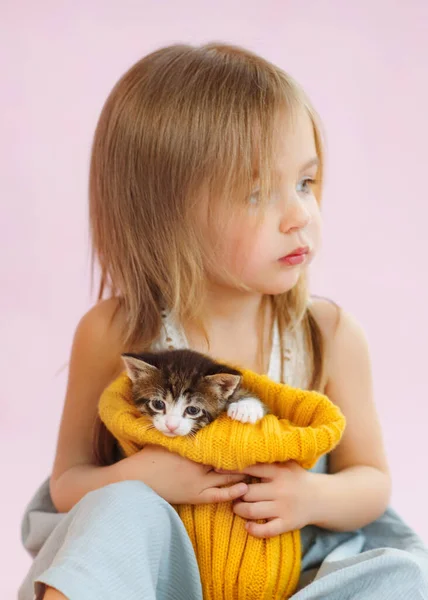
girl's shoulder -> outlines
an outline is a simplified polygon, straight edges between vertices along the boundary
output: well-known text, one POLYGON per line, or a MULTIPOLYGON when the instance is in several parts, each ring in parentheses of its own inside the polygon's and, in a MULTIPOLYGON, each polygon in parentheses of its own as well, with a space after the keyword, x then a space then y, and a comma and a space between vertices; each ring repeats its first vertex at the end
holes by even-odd
POLYGON ((86 312, 80 320, 77 326, 73 342, 85 347, 90 347, 95 355, 98 351, 102 356, 109 355, 113 357, 118 357, 125 351, 124 347, 123 334, 125 327, 125 319, 121 303, 119 298, 112 297, 112 298, 101 300, 86 312))
POLYGON ((111 298, 100 300, 85 313, 81 319, 78 326, 92 331, 106 334, 112 336, 119 336, 119 338, 125 322, 121 303, 119 297, 111 297, 111 298))
POLYGON ((320 296, 311 296, 309 304, 309 309, 317 324, 321 331, 324 341, 327 343, 332 341, 336 333, 343 314, 343 309, 334 301, 328 298, 320 296))
POLYGON ((328 298, 313 296, 310 303, 310 310, 320 329, 323 338, 328 367, 328 375, 334 378, 336 370, 343 372, 345 365, 350 368, 361 362, 365 363, 369 362, 369 351, 365 331, 354 316, 336 303, 328 298))

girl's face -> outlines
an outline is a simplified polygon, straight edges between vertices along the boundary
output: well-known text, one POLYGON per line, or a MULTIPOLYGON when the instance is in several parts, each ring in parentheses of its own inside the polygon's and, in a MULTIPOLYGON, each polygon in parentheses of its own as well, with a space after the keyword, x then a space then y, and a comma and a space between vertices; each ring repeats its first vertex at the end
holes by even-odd
MULTIPOLYGON (((302 110, 289 125, 281 124, 278 130, 276 160, 276 169, 274 189, 269 204, 264 206, 258 205, 257 180, 254 185, 254 191, 248 199, 248 206, 229 217, 229 223, 221 234, 220 253, 219 260, 230 274, 248 288, 258 293, 267 294, 278 294, 286 292, 296 285, 300 276, 312 260, 320 244, 320 212, 313 188, 317 178, 317 170, 318 162, 312 123, 308 115, 302 110)), ((211 273, 217 282, 227 283, 222 275, 211 273)))

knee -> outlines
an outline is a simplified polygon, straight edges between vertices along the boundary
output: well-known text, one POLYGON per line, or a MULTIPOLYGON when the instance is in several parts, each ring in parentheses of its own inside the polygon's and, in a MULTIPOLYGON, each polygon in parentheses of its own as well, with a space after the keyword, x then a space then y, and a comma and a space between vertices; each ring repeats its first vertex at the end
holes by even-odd
POLYGON ((86 511, 89 509, 103 515, 103 518, 107 519, 116 515, 126 515, 140 519, 147 517, 154 522, 161 520, 165 521, 165 515, 173 515, 173 519, 177 517, 176 511, 164 500, 149 487, 141 481, 124 481, 111 484, 88 493, 76 506, 86 511))
POLYGON ((155 500, 156 499, 162 500, 153 490, 141 481, 135 480, 127 480, 113 483, 88 493, 87 496, 102 502, 107 501, 126 501, 128 504, 134 500, 137 502, 149 499, 155 500))
POLYGON ((75 512, 71 517, 68 532, 70 536, 84 546, 86 546, 89 532, 92 539, 97 539, 98 545, 103 547, 106 554, 117 556, 117 551, 126 552, 123 545, 123 540, 127 540, 127 547, 136 547, 142 553, 153 545, 153 541, 157 539, 157 546, 159 550, 167 551, 171 543, 171 539, 182 538, 186 532, 184 526, 175 510, 165 501, 146 485, 138 481, 127 481, 109 485, 89 493, 71 510, 75 512))

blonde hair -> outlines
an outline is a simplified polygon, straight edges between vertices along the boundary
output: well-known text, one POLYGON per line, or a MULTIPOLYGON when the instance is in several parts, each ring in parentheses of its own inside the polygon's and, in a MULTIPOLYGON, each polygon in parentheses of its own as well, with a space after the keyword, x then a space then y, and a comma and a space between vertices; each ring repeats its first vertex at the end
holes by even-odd
MULTIPOLYGON (((253 184, 255 163, 259 174, 262 199, 268 197, 274 156, 275 120, 282 109, 288 116, 303 108, 312 120, 319 165, 318 180, 322 179, 323 156, 320 127, 316 113, 299 85, 287 74, 266 60, 243 48, 219 43, 211 43, 198 47, 180 44, 162 48, 142 58, 125 73, 113 88, 103 107, 94 136, 90 168, 90 224, 93 247, 92 264, 98 263, 100 270, 99 300, 106 295, 118 297, 126 318, 124 341, 130 345, 141 343, 147 348, 157 336, 161 327, 160 306, 164 305, 174 310, 178 317, 204 324, 201 312, 204 298, 206 261, 194 215, 201 193, 220 199, 230 206, 249 195, 253 184)), ((282 333, 292 325, 303 324, 313 362, 312 389, 319 389, 323 380, 323 355, 320 331, 308 305, 307 277, 303 277, 288 293, 272 296, 272 304, 282 333)), ((314 190, 320 202, 321 184, 314 190)))

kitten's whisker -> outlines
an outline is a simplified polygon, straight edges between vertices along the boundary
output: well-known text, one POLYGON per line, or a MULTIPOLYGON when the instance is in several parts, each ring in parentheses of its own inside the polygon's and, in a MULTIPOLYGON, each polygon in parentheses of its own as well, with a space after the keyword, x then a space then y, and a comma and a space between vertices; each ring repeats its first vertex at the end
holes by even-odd
POLYGON ((144 424, 144 431, 148 431, 152 429, 155 429, 155 426, 153 425, 154 424, 149 422, 144 424))

